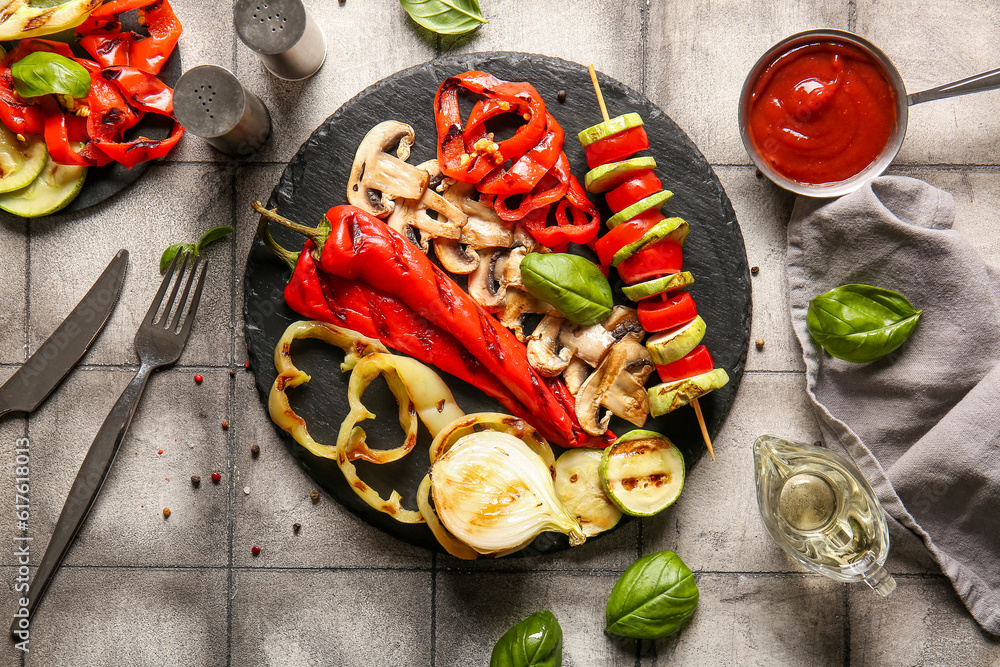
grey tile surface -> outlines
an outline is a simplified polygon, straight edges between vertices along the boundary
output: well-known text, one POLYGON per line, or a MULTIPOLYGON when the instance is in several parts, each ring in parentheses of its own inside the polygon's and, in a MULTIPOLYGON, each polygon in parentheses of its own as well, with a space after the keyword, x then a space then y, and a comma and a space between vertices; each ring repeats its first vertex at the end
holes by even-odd
POLYGON ((713 164, 749 164, 749 159, 740 139, 737 124, 738 99, 745 77, 758 58, 773 44, 792 33, 816 27, 848 28, 849 3, 820 0, 790 0, 786 2, 748 3, 737 0, 693 0, 689 2, 650 1, 645 65, 647 97, 662 108, 692 139, 713 164))
MULTIPOLYGON (((225 470, 227 455, 226 436, 219 424, 226 418, 230 377, 224 370, 203 370, 204 384, 196 385, 189 370, 171 369, 154 374, 103 489, 66 560, 68 564, 150 566, 225 566, 228 560, 227 484, 213 485, 208 478, 213 470, 225 470), (190 475, 199 474, 203 481, 198 489, 191 486, 190 475), (172 511, 166 520, 162 513, 164 506, 172 511)), ((73 373, 59 392, 31 417, 33 497, 31 533, 40 541, 47 542, 85 454, 106 415, 133 374, 123 370, 86 370, 73 373)))
MULTIPOLYGON (((231 224, 231 172, 225 166, 165 164, 152 166, 137 183, 122 194, 82 214, 47 217, 32 223, 31 273, 32 287, 30 344, 33 350, 58 326, 121 247, 130 250, 130 263, 119 303, 87 359, 87 364, 138 364, 132 345, 137 327, 159 285, 159 259, 165 247, 177 242, 194 242, 212 226, 231 224)), ((228 364, 231 347, 231 241, 212 245, 204 255, 209 261, 209 275, 191 337, 181 357, 180 364, 228 364)))
POLYGON ((232 664, 279 665, 290 667, 320 665, 362 666, 374 664, 413 667, 431 664, 432 612, 432 573, 419 571, 353 570, 319 571, 270 570, 256 571, 236 570, 233 575, 232 664))
POLYGON ((124 665, 178 665, 213 667, 228 664, 225 650, 227 635, 227 571, 220 569, 134 569, 70 568, 61 571, 54 580, 46 598, 40 605, 32 626, 32 635, 27 664, 31 667, 60 667, 64 666, 117 667, 124 665))
POLYGON ((25 232, 28 223, 21 219, 4 214, 0 219, 0 301, 4 304, 0 311, 0 363, 21 363, 26 359, 25 352, 26 334, 25 330, 26 302, 27 236, 25 232))
POLYGON ((665 664, 694 665, 745 665, 837 667, 845 664, 844 627, 844 599, 842 587, 824 578, 807 575, 723 575, 705 574, 698 577, 699 605, 688 627, 675 637, 656 641, 651 655, 643 658, 642 665, 650 667, 665 664))
MULTIPOLYGON (((485 16, 492 22, 470 35, 458 37, 444 37, 441 48, 448 53, 488 51, 516 51, 540 53, 586 64, 594 64, 596 69, 621 81, 636 90, 642 89, 642 48, 641 3, 608 0, 586 3, 569 3, 558 0, 537 0, 530 2, 515 0, 496 0, 482 5, 485 16), (553 16, 559 16, 558 21, 550 21, 553 16)), ((566 91, 573 95, 584 95, 591 101, 594 93, 590 90, 566 91)), ((595 106, 595 116, 600 119, 595 106)))
MULTIPOLYGON (((918 92, 998 67, 996 50, 983 45, 995 44, 1000 35, 1000 16, 995 2, 969 3, 959 0, 915 0, 857 0, 857 31, 881 48, 896 65, 909 93, 918 92), (935 36, 949 36, 943 40, 935 36)), ((1000 164, 1000 121, 995 112, 1000 93, 993 91, 969 96, 924 103, 910 108, 906 139, 898 158, 902 163, 1000 164)))
POLYGON ((986 637, 972 620, 947 580, 942 577, 929 578, 906 578, 897 580, 897 590, 883 600, 863 586, 850 589, 851 660, 855 665, 979 665, 994 667, 1000 664, 1000 640, 986 637))

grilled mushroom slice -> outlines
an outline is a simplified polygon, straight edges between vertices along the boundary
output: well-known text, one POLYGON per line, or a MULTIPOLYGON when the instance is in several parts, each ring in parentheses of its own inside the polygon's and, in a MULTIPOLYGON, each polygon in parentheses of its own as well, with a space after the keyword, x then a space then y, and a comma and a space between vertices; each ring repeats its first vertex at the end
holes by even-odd
POLYGON ((556 315, 546 315, 527 339, 527 354, 529 363, 544 376, 553 377, 563 372, 569 364, 573 357, 573 352, 559 343, 560 333, 565 321, 563 317, 556 315))
POLYGON ((646 380, 655 367, 644 346, 634 336, 626 336, 620 341, 614 344, 595 372, 586 380, 576 396, 576 414, 584 430, 593 436, 605 433, 612 413, 638 426, 642 427, 648 415, 648 408, 644 386, 646 380), (602 408, 608 408, 602 417, 602 408))
POLYGON ((479 254, 470 246, 461 243, 453 239, 445 238, 436 238, 434 244, 435 253, 446 271, 457 274, 472 274, 480 264, 479 254))
POLYGON ((586 327, 575 326, 570 323, 562 327, 559 336, 559 343, 572 351, 573 355, 583 360, 592 367, 596 367, 607 352, 615 342, 613 335, 600 323, 586 327))
POLYGON ((574 357, 563 372, 563 378, 567 388, 572 395, 576 396, 582 386, 593 370, 587 363, 578 357, 574 357))
POLYGON ((408 125, 395 121, 383 121, 370 130, 357 149, 351 171, 347 191, 348 202, 377 217, 383 218, 391 213, 394 207, 394 199, 420 199, 429 182, 429 176, 426 171, 406 163, 414 140, 414 130, 408 125), (396 157, 386 153, 397 145, 396 157))
POLYGON ((524 332, 524 324, 525 315, 537 313, 548 314, 556 314, 557 312, 551 305, 535 298, 521 290, 508 285, 505 297, 503 301, 503 309, 499 314, 500 322, 507 328, 513 331, 518 340, 522 342, 526 340, 524 332))
POLYGON ((615 340, 623 340, 626 336, 630 336, 638 342, 645 336, 645 332, 642 327, 638 319, 637 310, 623 306, 615 306, 612 310, 611 314, 601 323, 604 328, 611 333, 615 340))
POLYGON ((514 240, 514 225, 500 219, 496 212, 475 198, 478 194, 473 183, 454 182, 447 187, 442 195, 446 200, 458 208, 468 219, 463 229, 462 241, 478 249, 489 247, 510 247, 514 240))
POLYGON ((496 312, 502 309, 507 289, 507 284, 503 277, 502 266, 505 261, 505 256, 508 251, 503 248, 486 248, 478 251, 479 259, 479 264, 475 271, 470 275, 468 282, 469 295, 489 312, 496 312))

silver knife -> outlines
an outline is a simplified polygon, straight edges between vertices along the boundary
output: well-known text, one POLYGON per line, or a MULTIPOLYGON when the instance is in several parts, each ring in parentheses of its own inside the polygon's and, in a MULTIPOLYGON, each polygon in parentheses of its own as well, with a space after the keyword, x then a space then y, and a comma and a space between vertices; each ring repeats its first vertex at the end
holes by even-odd
POLYGON ((0 388, 0 416, 10 412, 30 412, 36 409, 86 353, 107 321, 117 302, 123 283, 128 263, 128 250, 121 249, 85 296, 53 333, 31 356, 0 388))

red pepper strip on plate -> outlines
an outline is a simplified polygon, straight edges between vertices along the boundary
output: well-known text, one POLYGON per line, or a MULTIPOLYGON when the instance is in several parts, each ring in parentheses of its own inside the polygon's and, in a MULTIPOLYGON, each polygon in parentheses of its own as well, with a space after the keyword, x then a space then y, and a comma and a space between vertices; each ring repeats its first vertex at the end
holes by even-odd
POLYGON ((543 101, 533 87, 525 83, 503 82, 484 72, 470 71, 444 80, 437 92, 434 104, 438 141, 437 151, 440 168, 445 175, 463 182, 477 183, 506 160, 516 161, 542 140, 545 130, 546 118, 543 101), (514 136, 499 143, 496 151, 490 153, 476 149, 475 144, 488 136, 484 120, 500 113, 519 113, 528 122, 516 130, 514 136), (477 105, 479 118, 473 118, 464 131, 457 97, 461 89, 486 97, 492 103, 477 105))
POLYGON ((603 438, 594 438, 584 431, 564 399, 554 394, 550 386, 528 363, 526 349, 513 334, 482 308, 448 276, 402 236, 389 229, 384 222, 350 206, 340 206, 330 210, 326 216, 332 228, 322 250, 320 267, 324 272, 359 281, 397 297, 416 312, 441 328, 450 332, 471 355, 479 359, 489 372, 496 374, 517 399, 527 407, 531 415, 527 420, 541 430, 545 426, 545 435, 561 446, 604 446, 603 438))
MULTIPOLYGON (((102 70, 99 77, 114 85, 131 105, 142 111, 172 116, 172 90, 153 75, 131 67, 110 67, 102 70)), ((184 128, 176 121, 169 137, 160 141, 141 136, 136 139, 125 142, 120 141, 120 135, 93 134, 95 129, 91 129, 92 139, 91 143, 111 158, 129 168, 141 162, 163 156, 173 147, 184 133, 184 128)), ((112 113, 107 118, 112 126, 120 121, 118 114, 112 113)), ((107 91, 103 89, 102 94, 106 95, 107 91)), ((110 109, 120 108, 113 105, 110 109)), ((92 94, 95 89, 92 83, 92 94)))
POLYGON ((167 0, 126 0, 106 4, 91 13, 90 17, 76 30, 82 47, 103 66, 131 66, 156 75, 172 52, 182 32, 182 26, 167 0), (117 15, 133 9, 138 9, 139 22, 146 26, 150 36, 136 41, 134 33, 121 31, 121 25, 117 20, 117 15))
POLYGON ((507 205, 505 199, 501 197, 494 199, 492 195, 484 195, 481 199, 486 205, 492 207, 501 219, 509 222, 521 220, 531 211, 556 202, 564 197, 569 187, 569 180, 571 176, 569 163, 564 153, 560 153, 556 163, 548 173, 531 192, 524 196, 516 209, 510 209, 507 205))
POLYGON ((625 159, 638 152, 649 148, 649 140, 644 128, 640 125, 604 138, 585 147, 585 155, 588 166, 592 169, 601 165, 625 159))
POLYGON ((42 108, 38 105, 25 100, 16 92, 11 71, 12 65, 29 54, 38 51, 52 52, 70 58, 74 57, 67 44, 43 39, 26 39, 20 41, 0 62, 0 119, 8 129, 15 133, 24 136, 31 134, 43 134, 45 130, 45 121, 42 108))
POLYGON ((550 114, 546 113, 547 124, 545 134, 539 143, 515 161, 509 169, 505 171, 502 166, 487 175, 477 188, 482 193, 504 196, 527 193, 535 187, 556 163, 563 154, 564 132, 559 124, 550 114))

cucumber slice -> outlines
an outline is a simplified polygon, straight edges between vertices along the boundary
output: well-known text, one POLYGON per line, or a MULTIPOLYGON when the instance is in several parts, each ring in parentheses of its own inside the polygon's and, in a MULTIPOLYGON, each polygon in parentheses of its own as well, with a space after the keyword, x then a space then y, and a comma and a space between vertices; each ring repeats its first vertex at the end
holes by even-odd
POLYGON ((611 119, 590 127, 582 131, 578 135, 578 139, 582 147, 586 148, 590 145, 604 139, 624 131, 637 127, 643 126, 643 121, 641 117, 638 113, 630 113, 611 119))
POLYGON ((724 368, 716 368, 709 372, 686 379, 654 386, 647 390, 648 402, 651 416, 657 417, 670 412, 689 403, 693 400, 722 387, 728 383, 729 377, 724 368))
POLYGON ((674 503, 682 491, 685 474, 684 456, 664 435, 646 430, 634 430, 621 437, 604 451, 600 467, 600 476, 606 494, 623 512, 636 516, 652 516, 674 503))
POLYGON ((649 338, 646 342, 646 346, 651 358, 656 365, 663 365, 671 363, 684 357, 700 343, 706 333, 707 325, 700 315, 690 322, 674 329, 657 334, 649 338))
POLYGON ((606 223, 609 229, 612 229, 620 224, 629 220, 653 208, 659 209, 669 199, 673 196, 673 192, 664 190, 647 197, 639 201, 611 216, 606 223))
POLYGON ((0 193, 6 193, 26 187, 39 175, 46 164, 48 153, 44 140, 39 138, 29 142, 22 142, 10 130, 0 123, 0 193))
POLYGON ((646 248, 664 240, 671 240, 683 245, 689 230, 689 224, 681 218, 673 217, 661 221, 648 230, 645 234, 634 242, 622 247, 612 258, 611 266, 616 267, 628 258, 646 248))
POLYGON ((665 292, 675 291, 693 284, 694 280, 693 276, 689 271, 682 272, 623 287, 622 292, 629 300, 637 301, 665 292))
POLYGON ((563 505, 580 523, 586 536, 591 537, 614 527, 620 520, 622 512, 606 495, 603 488, 599 470, 602 459, 602 451, 591 449, 570 449, 563 453, 555 462, 556 475, 554 485, 556 494, 563 505))
POLYGON ((16 191, 0 194, 0 208, 21 217, 38 217, 54 213, 69 204, 80 192, 87 173, 87 167, 60 165, 53 162, 49 156, 39 176, 27 186, 16 191))
POLYGON ((638 157, 622 161, 610 163, 598 166, 588 172, 585 177, 585 189, 592 193, 602 193, 612 189, 632 177, 638 172, 656 167, 655 159, 651 157, 638 157))

